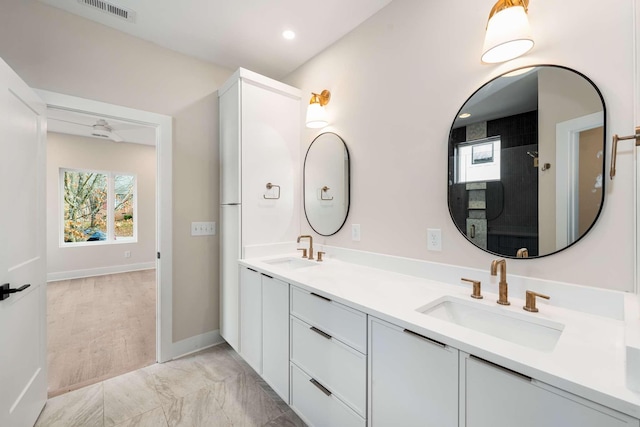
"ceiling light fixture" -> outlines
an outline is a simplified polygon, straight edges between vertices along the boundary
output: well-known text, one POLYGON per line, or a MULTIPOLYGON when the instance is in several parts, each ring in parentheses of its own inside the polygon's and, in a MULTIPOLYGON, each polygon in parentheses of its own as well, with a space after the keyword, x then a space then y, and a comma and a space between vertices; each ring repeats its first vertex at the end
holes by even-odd
POLYGON ((290 40, 294 39, 296 35, 294 31, 290 30, 286 30, 282 32, 283 39, 284 38, 290 40))
POLYGON ((463 113, 458 116, 458 117, 462 119, 470 117, 472 115, 469 113, 463 113))
POLYGON ((520 56, 529 51, 534 45, 527 16, 529 0, 498 0, 491 10, 487 24, 482 56, 481 59, 483 63, 495 63, 504 62, 520 56))
POLYGON ((308 106, 306 118, 306 126, 309 128, 321 128, 328 125, 328 120, 326 111, 324 107, 329 103, 331 96, 330 92, 328 90, 324 90, 319 94, 313 92, 308 106))

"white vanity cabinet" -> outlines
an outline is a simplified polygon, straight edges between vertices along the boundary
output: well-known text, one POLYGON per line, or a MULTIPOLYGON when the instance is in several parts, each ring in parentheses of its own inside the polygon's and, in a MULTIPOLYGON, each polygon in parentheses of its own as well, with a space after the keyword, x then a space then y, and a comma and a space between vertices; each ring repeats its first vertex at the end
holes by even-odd
MULTIPOLYGON (((355 287, 351 293, 341 288, 340 296, 332 296, 337 284, 349 286, 352 275, 340 283, 346 267, 340 263, 333 278, 329 263, 308 270, 309 276, 296 272, 289 276, 286 269, 273 266, 268 259, 239 262, 240 354, 309 427, 384 427, 389 426, 418 427, 640 427, 640 420, 633 417, 638 406, 626 405, 624 397, 618 401, 615 393, 607 394, 606 388, 580 389, 568 382, 571 378, 554 378, 554 372, 533 374, 547 383, 497 365, 501 363, 517 369, 524 361, 507 362, 503 355, 465 343, 460 336, 445 337, 447 330, 426 318, 414 324, 406 316, 396 321, 397 301, 388 312, 380 304, 374 309, 367 306, 368 297, 359 298, 366 288, 355 287)), ((547 358, 531 368, 538 372, 552 359, 547 358)))
POLYGON ((363 313, 314 293, 308 292, 295 286, 291 286, 291 345, 291 406, 305 422, 311 426, 366 426, 367 324, 367 316, 363 313))
POLYGON ((252 269, 240 266, 240 354, 249 364, 272 388, 285 402, 289 402, 289 284, 252 269))
MULTIPOLYGON (((410 427, 415 426, 458 427, 458 350, 403 328, 369 316, 369 425, 373 427, 396 426, 410 427)), ((494 427, 491 423, 484 426, 494 427)))
POLYGON ((461 353, 460 368, 465 384, 461 384, 460 393, 461 416, 464 421, 459 425, 469 427, 537 427, 541 426, 556 427, 578 426, 583 427, 608 427, 639 426, 639 420, 600 405, 478 358, 461 353))

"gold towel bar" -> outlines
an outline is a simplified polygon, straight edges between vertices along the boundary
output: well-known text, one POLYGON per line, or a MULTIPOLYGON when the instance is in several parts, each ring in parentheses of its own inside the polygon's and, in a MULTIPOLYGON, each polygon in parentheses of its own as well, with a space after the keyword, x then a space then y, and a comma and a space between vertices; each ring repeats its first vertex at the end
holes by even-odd
POLYGON ((640 147, 640 126, 636 126, 635 133, 636 134, 623 137, 620 137, 616 134, 613 135, 612 156, 610 172, 610 179, 614 178, 616 171, 617 144, 619 140, 626 140, 635 139, 636 141, 635 145, 640 147))
POLYGON ((271 190, 273 188, 277 188, 277 196, 275 197, 268 197, 265 195, 263 195, 264 200, 265 199, 269 199, 273 200, 281 198, 280 197, 280 186, 269 182, 269 183, 266 184, 266 188, 267 190, 271 190))

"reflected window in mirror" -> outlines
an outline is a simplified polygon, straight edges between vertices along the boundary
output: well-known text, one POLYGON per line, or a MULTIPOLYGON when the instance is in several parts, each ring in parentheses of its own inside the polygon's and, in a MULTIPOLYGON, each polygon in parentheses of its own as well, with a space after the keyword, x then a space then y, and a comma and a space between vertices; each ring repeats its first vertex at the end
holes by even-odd
POLYGON ((350 203, 350 161, 348 149, 344 141, 337 134, 330 132, 319 134, 312 142, 305 157, 303 178, 304 202, 305 215, 309 224, 316 233, 325 236, 329 236, 338 232, 346 221, 350 203))
POLYGON ((457 160, 456 165, 456 183, 461 183, 500 180, 500 136, 460 143, 456 145, 455 155, 457 160))
POLYGON ((519 250, 525 247, 530 257, 545 256, 562 250, 578 241, 594 224, 602 207, 604 195, 603 187, 605 135, 605 106, 600 92, 590 80, 576 71, 560 66, 543 65, 525 68, 499 76, 476 91, 462 107, 452 125, 449 140, 449 166, 448 193, 450 214, 458 229, 472 243, 483 250, 502 256, 515 258, 519 250), (497 169, 490 173, 490 165, 497 169))

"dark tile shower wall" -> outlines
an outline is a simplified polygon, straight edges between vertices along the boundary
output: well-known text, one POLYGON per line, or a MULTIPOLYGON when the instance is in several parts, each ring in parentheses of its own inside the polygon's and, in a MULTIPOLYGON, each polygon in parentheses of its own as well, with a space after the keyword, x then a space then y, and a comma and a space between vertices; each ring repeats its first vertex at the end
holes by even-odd
POLYGON ((466 187, 466 184, 453 184, 455 179, 454 174, 454 147, 456 143, 465 142, 466 138, 466 128, 462 127, 451 130, 451 142, 448 147, 449 169, 448 167, 449 175, 448 179, 449 185, 449 203, 450 211, 455 223, 464 235, 466 228, 466 219, 468 215, 467 207, 468 203, 466 187))
MULTIPOLYGON (((518 248, 527 247, 530 256, 538 256, 538 169, 533 166, 533 158, 528 155, 526 151, 537 151, 538 143, 537 128, 538 124, 537 111, 532 111, 487 122, 487 137, 501 136, 501 181, 489 184, 487 188, 488 251, 515 256, 518 248)), ((450 192, 452 217, 460 229, 465 230, 467 197, 464 184, 455 184, 450 192)), ((449 151, 450 171, 453 171, 453 147, 455 143, 464 142, 466 138, 465 127, 452 130, 449 151)), ((453 182, 453 175, 448 178, 453 182)))

